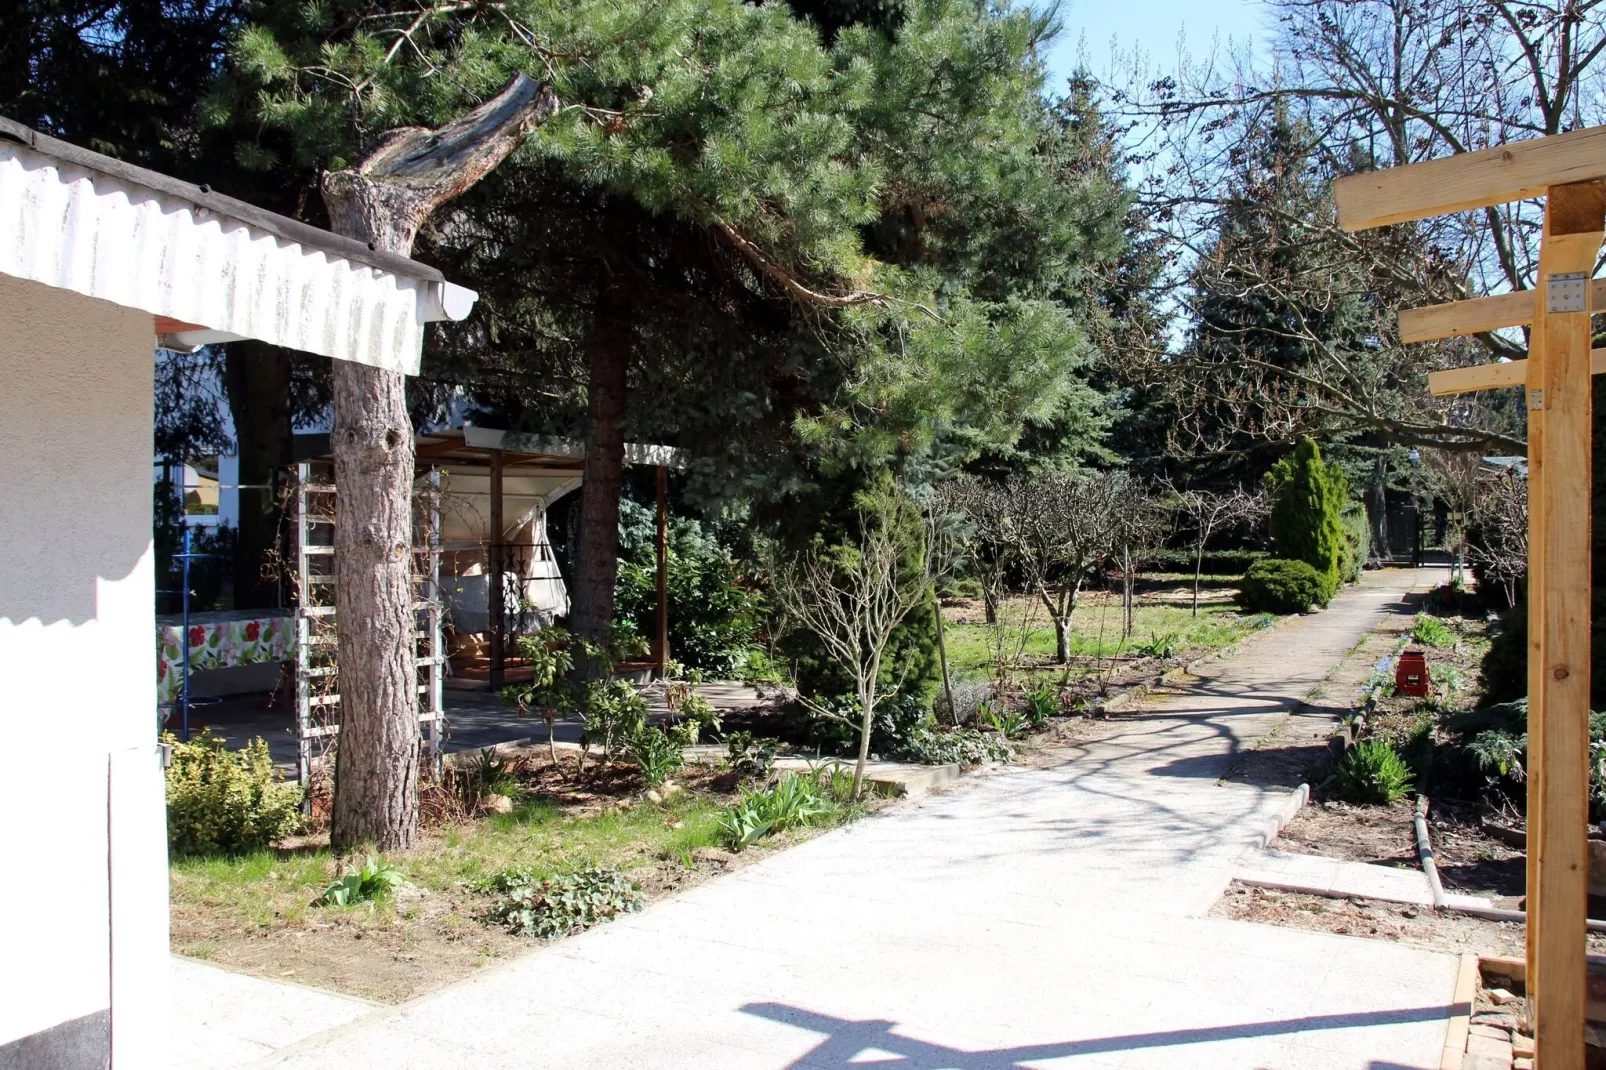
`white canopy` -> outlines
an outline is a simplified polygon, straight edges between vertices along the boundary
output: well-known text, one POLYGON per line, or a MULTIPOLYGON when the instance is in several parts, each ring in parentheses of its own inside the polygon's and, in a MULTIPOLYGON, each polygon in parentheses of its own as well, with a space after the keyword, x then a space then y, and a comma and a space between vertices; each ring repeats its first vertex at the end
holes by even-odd
POLYGON ((180 348, 247 337, 319 355, 416 375, 426 322, 466 317, 477 295, 445 281, 437 270, 182 182, 50 138, 0 118, 0 272, 151 313, 164 344, 180 348))

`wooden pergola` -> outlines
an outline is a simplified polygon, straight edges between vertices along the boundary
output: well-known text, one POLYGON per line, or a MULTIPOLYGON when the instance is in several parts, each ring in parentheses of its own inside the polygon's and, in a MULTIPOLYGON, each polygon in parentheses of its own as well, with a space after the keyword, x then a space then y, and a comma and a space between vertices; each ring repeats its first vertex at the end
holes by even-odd
POLYGON ((1401 341, 1421 341, 1531 324, 1528 359, 1441 372, 1430 375, 1430 391, 1438 395, 1525 385, 1528 414, 1529 518, 1527 997, 1536 1040, 1536 1066, 1546 1070, 1582 1070, 1585 1058, 1588 785, 1591 598, 1591 464, 1592 374, 1606 370, 1606 351, 1591 353, 1591 308, 1606 310, 1606 285, 1592 280, 1606 225, 1606 127, 1597 127, 1338 180, 1334 187, 1341 227, 1354 231, 1540 197, 1545 210, 1536 289, 1400 313, 1401 341))

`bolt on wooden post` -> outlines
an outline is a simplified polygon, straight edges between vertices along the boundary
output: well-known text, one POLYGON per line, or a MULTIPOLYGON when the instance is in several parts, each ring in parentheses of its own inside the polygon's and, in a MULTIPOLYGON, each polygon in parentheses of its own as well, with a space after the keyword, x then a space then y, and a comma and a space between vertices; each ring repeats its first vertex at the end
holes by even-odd
POLYGON ((1430 374, 1429 391, 1442 394, 1524 385, 1529 419, 1529 728, 1527 988, 1539 1070, 1583 1070, 1585 1054, 1588 770, 1590 657, 1592 375, 1606 369, 1606 353, 1591 353, 1590 313, 1605 291, 1591 278, 1606 228, 1606 127, 1598 127, 1384 171, 1351 176, 1334 183, 1341 227, 1358 230, 1539 196, 1547 201, 1536 289, 1531 293, 1503 295, 1401 312, 1401 339, 1409 343, 1532 323, 1529 359, 1430 374))

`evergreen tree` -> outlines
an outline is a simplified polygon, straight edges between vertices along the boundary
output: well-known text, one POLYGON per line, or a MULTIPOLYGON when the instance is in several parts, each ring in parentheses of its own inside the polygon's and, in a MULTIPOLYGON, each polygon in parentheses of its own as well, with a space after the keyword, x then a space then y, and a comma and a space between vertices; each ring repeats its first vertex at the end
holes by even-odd
POLYGON ((1264 478, 1273 500, 1269 527, 1279 557, 1307 562, 1322 576, 1328 598, 1338 587, 1346 537, 1342 517, 1348 498, 1348 483, 1338 466, 1324 462, 1318 445, 1309 438, 1301 440, 1293 455, 1276 463, 1264 478))

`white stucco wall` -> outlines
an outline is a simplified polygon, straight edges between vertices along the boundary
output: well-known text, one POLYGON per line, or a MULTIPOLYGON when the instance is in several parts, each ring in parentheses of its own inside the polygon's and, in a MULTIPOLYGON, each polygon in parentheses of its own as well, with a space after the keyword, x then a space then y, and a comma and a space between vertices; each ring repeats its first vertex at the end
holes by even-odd
POLYGON ((0 454, 5 467, 0 528, 0 710, 10 758, 0 779, 0 815, 5 815, 7 856, 25 867, 0 881, 0 1047, 112 1005, 113 1052, 118 1067, 161 1066, 155 1044, 166 1012, 167 884, 160 762, 156 745, 151 530, 153 324, 149 314, 0 274, 0 454))

